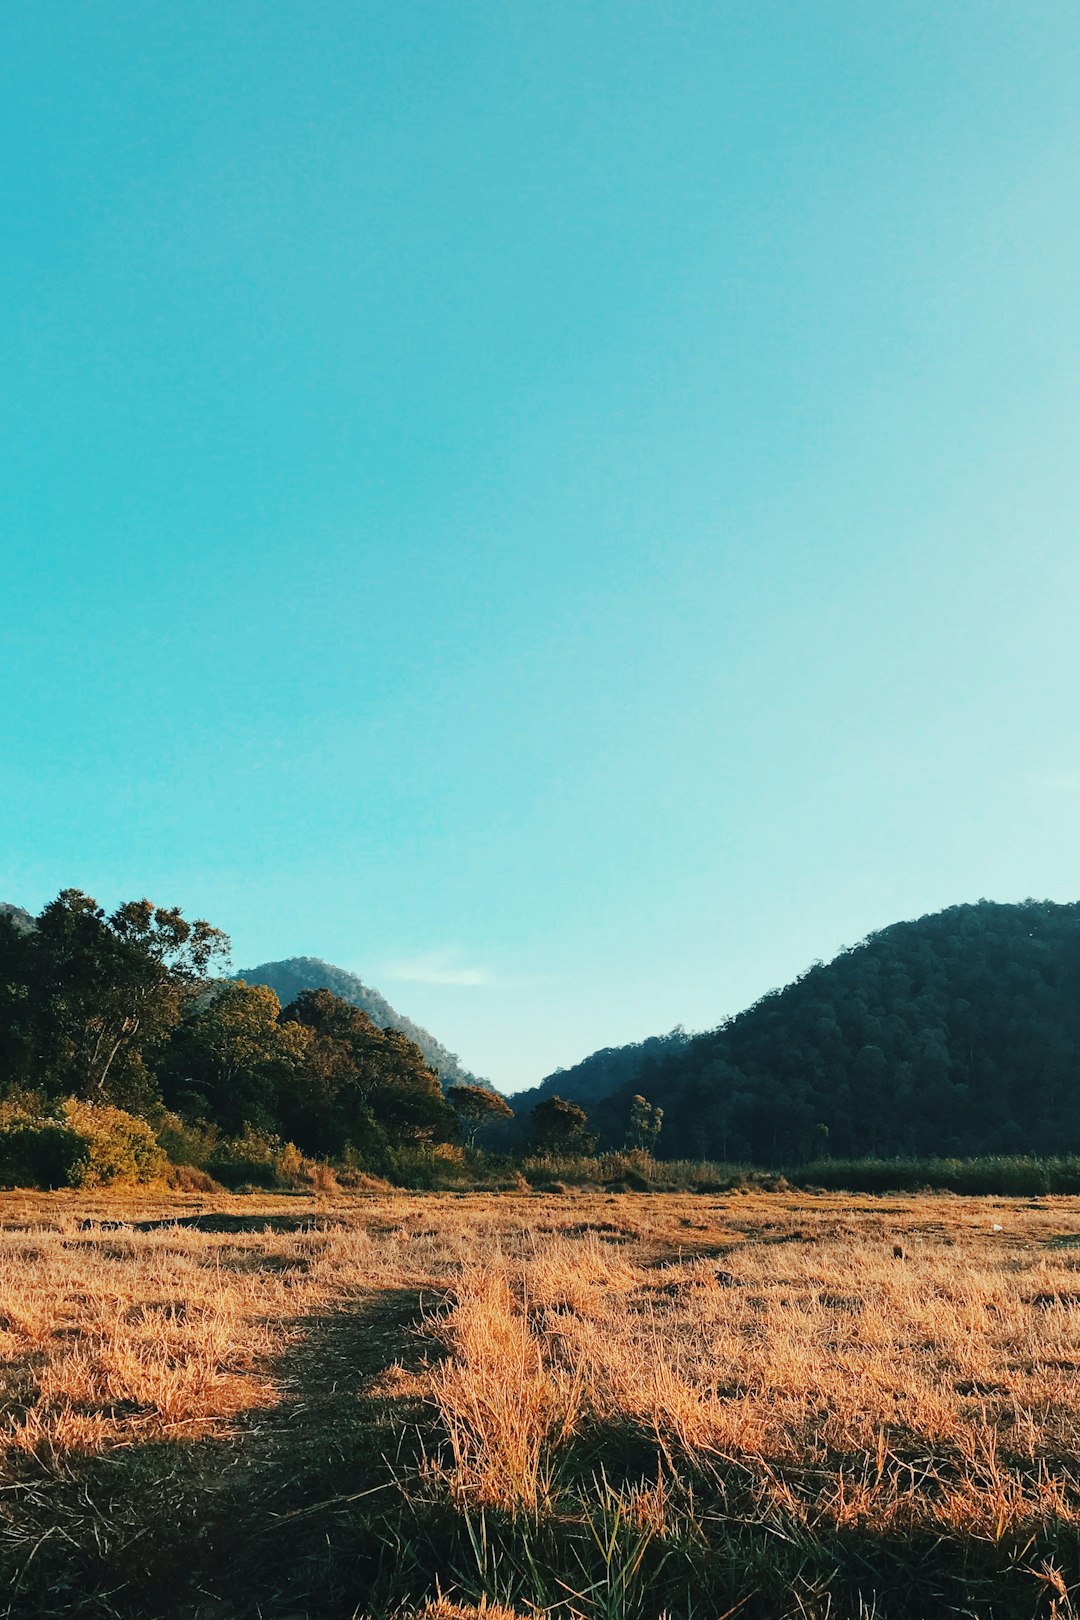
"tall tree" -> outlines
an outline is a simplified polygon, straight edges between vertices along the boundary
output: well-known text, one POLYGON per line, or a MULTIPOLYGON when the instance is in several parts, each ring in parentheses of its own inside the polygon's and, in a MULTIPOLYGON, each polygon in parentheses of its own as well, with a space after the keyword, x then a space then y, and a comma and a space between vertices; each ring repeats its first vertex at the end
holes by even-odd
POLYGON ((513 1117, 513 1110, 502 1096, 483 1086, 459 1084, 447 1088, 446 1099, 458 1118, 460 1128, 470 1148, 475 1146, 476 1137, 482 1126, 513 1117))
POLYGON ((643 1095, 635 1094, 631 1100, 630 1117, 627 1139, 627 1144, 630 1148, 649 1153, 654 1151, 661 1133, 663 1118, 663 1109, 649 1103, 643 1095))
POLYGON ((304 1025, 279 1019, 280 1002, 269 986, 249 986, 242 981, 225 981, 190 1007, 175 1032, 162 1061, 162 1075, 166 1101, 188 1118, 202 1118, 220 1125, 226 1132, 238 1132, 248 1125, 277 1132, 281 1124, 282 1096, 307 1064, 314 1033, 304 1025))
POLYGON ((98 1100, 129 1100, 118 1095, 118 1073, 144 1075, 143 1054, 160 1045, 179 1020, 186 1002, 197 992, 212 967, 228 959, 229 937, 202 919, 189 923, 178 908, 158 907, 146 899, 124 903, 108 916, 93 898, 76 889, 66 889, 42 911, 27 942, 40 1072, 52 1089, 98 1100))
POLYGON ((310 1092, 317 1092, 325 1131, 333 1135, 338 1146, 319 1151, 338 1151, 346 1144, 370 1141, 373 1133, 389 1144, 450 1139, 454 1126, 453 1114, 444 1099, 436 1074, 428 1067, 419 1048, 399 1031, 377 1027, 366 1013, 326 990, 304 990, 284 1011, 281 1018, 306 1026, 314 1035, 303 1066, 310 1092))
POLYGON ((543 1154, 586 1152, 593 1146, 593 1140, 588 1131, 588 1115, 581 1107, 556 1095, 539 1103, 532 1109, 530 1119, 532 1144, 534 1151, 543 1154))

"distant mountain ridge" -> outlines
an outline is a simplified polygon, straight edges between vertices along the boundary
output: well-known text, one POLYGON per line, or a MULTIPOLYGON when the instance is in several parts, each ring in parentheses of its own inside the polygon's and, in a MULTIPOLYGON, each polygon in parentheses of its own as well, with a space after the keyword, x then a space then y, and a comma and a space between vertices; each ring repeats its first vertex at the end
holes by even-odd
POLYGON ((457 1055, 451 1052, 427 1030, 393 1008, 378 990, 365 984, 359 976, 316 957, 301 956, 262 964, 237 971, 232 978, 256 985, 264 985, 274 990, 284 1008, 303 990, 328 989, 345 1001, 360 1008, 381 1028, 393 1028, 403 1033, 419 1047, 427 1063, 438 1072, 443 1084, 476 1084, 476 1076, 463 1066, 457 1055))

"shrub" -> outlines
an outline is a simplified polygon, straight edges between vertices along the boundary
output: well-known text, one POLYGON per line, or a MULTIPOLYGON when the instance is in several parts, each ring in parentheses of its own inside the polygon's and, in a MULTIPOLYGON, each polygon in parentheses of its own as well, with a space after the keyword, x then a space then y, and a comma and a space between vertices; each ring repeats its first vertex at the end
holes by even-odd
POLYGON ((17 1103, 2 1103, 0 1107, 0 1183, 7 1187, 37 1187, 50 1189, 71 1184, 70 1175, 85 1146, 81 1139, 65 1120, 17 1103))
POLYGON ((164 1180, 166 1184, 171 1190, 182 1192, 215 1193, 223 1190, 220 1184, 203 1169, 189 1164, 171 1164, 166 1167, 164 1180))
POLYGON ((276 1161, 284 1146, 279 1138, 249 1125, 237 1136, 222 1138, 216 1142, 206 1168, 225 1187, 232 1189, 247 1185, 271 1189, 277 1187, 279 1183, 276 1161))
POLYGON ((549 1188, 555 1181, 581 1189, 602 1187, 614 1191, 659 1192, 664 1191, 726 1191, 752 1181, 763 1181, 767 1173, 750 1171, 745 1166, 694 1161, 658 1160, 645 1150, 631 1149, 601 1154, 597 1157, 548 1154, 525 1159, 521 1168, 529 1183, 536 1188, 549 1188))
POLYGON ((147 1183, 160 1177, 166 1166, 165 1155, 148 1123, 118 1108, 68 1098, 52 1112, 19 1103, 0 1104, 0 1178, 6 1186, 61 1187, 97 1187, 125 1183, 147 1183))
POLYGON ((308 1161, 304 1173, 308 1184, 316 1194, 327 1195, 341 1192, 341 1187, 334 1169, 330 1164, 308 1161))
POLYGON ((191 1166, 204 1169, 210 1164, 221 1138, 221 1133, 218 1127, 212 1124, 187 1122, 175 1113, 167 1113, 157 1127, 157 1136, 170 1161, 175 1165, 191 1166))
POLYGON ((231 1190, 254 1187, 270 1190, 314 1190, 322 1192, 336 1191, 338 1186, 333 1169, 309 1158, 292 1142, 284 1142, 275 1135, 249 1125, 237 1136, 221 1139, 216 1142, 206 1167, 217 1180, 231 1190))
POLYGON ((390 1168, 392 1177, 399 1185, 430 1190, 457 1186, 473 1179, 462 1148, 453 1143, 424 1143, 404 1145, 390 1153, 390 1168))
POLYGON ((36 1112, 18 1103, 0 1106, 0 1177, 7 1186, 72 1187, 90 1188, 125 1183, 146 1183, 159 1178, 165 1167, 165 1155, 148 1123, 116 1107, 93 1104, 69 1098, 53 1112, 36 1112))
POLYGON ((125 1183, 146 1183, 160 1178, 166 1166, 166 1156, 150 1126, 145 1121, 118 1108, 69 1099, 62 1104, 60 1111, 64 1126, 80 1140, 81 1146, 68 1171, 68 1183, 73 1186, 86 1188, 125 1183))
POLYGON ((391 1183, 383 1178, 355 1168, 344 1168, 336 1171, 335 1176, 339 1186, 353 1192, 374 1193, 390 1192, 394 1190, 391 1183))

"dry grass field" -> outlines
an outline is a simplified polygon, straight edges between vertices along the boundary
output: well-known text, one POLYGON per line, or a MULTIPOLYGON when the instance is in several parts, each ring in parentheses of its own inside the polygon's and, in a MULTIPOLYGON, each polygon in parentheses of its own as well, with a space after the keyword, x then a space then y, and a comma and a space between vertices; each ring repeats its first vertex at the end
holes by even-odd
POLYGON ((751 1193, 717 1196, 574 1195, 92 1198, 82 1193, 0 1197, 0 1347, 5 1455, 0 1497, 5 1615, 282 1620, 550 1613, 562 1620, 745 1616, 1072 1617, 1080 1566, 1080 1201, 751 1193))

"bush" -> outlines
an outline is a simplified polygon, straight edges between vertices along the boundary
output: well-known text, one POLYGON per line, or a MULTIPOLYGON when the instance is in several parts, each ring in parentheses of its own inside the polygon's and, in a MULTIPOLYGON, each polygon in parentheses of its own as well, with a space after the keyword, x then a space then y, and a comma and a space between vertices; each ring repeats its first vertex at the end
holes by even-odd
POLYGON ((284 1142, 275 1135, 248 1125, 239 1136, 217 1140, 205 1168, 223 1185, 232 1191, 252 1187, 268 1190, 314 1190, 318 1192, 331 1192, 339 1189, 333 1169, 306 1156, 291 1142, 284 1142))
POLYGON ((345 1168, 335 1171, 335 1177, 339 1187, 351 1192, 372 1193, 386 1193, 394 1190, 392 1184, 383 1178, 355 1168, 345 1168))
POLYGON ((331 1195, 341 1192, 341 1187, 335 1169, 330 1164, 319 1161, 308 1161, 304 1169, 305 1178, 311 1190, 318 1195, 331 1195))
POLYGON ((222 1134, 216 1125, 203 1123, 189 1123, 174 1113, 167 1113, 157 1128, 157 1136, 171 1163, 180 1166, 192 1166, 205 1170, 212 1160, 222 1134))
POLYGON ((70 1175, 84 1148, 82 1140, 65 1120, 16 1103, 2 1103, 0 1107, 0 1183, 6 1187, 34 1187, 48 1189, 71 1185, 70 1175))
POLYGON ((232 1189, 247 1185, 269 1189, 277 1188, 278 1179, 275 1161, 283 1146, 279 1138, 249 1126, 237 1136, 222 1138, 216 1142, 205 1168, 225 1187, 232 1189))
POLYGON ((30 1186, 50 1189, 63 1186, 87 1188, 124 1184, 143 1184, 158 1179, 166 1167, 165 1155, 148 1123, 118 1108, 70 1099, 50 1113, 17 1103, 0 1104, 0 1179, 6 1186, 30 1186))
POLYGON ((612 1191, 633 1192, 688 1191, 720 1192, 751 1183, 767 1183, 767 1173, 751 1171, 745 1166, 681 1160, 658 1160, 641 1148, 592 1156, 546 1155, 525 1159, 521 1168, 530 1185, 540 1189, 553 1187, 555 1182, 581 1189, 602 1187, 612 1191))
POLYGON ((223 1191, 221 1185, 203 1169, 189 1164, 171 1164, 166 1167, 164 1182, 173 1191, 193 1193, 214 1193, 223 1191))
POLYGON ((166 1166, 166 1156, 150 1126, 145 1121, 118 1108, 68 1099, 59 1110, 66 1128, 76 1136, 82 1145, 68 1171, 68 1185, 86 1188, 125 1183, 147 1183, 160 1178, 166 1166))
POLYGON ((390 1153, 390 1169, 392 1177, 399 1185, 428 1190, 458 1187, 464 1182, 472 1183, 473 1178, 462 1147, 448 1143, 418 1143, 397 1148, 390 1153))

